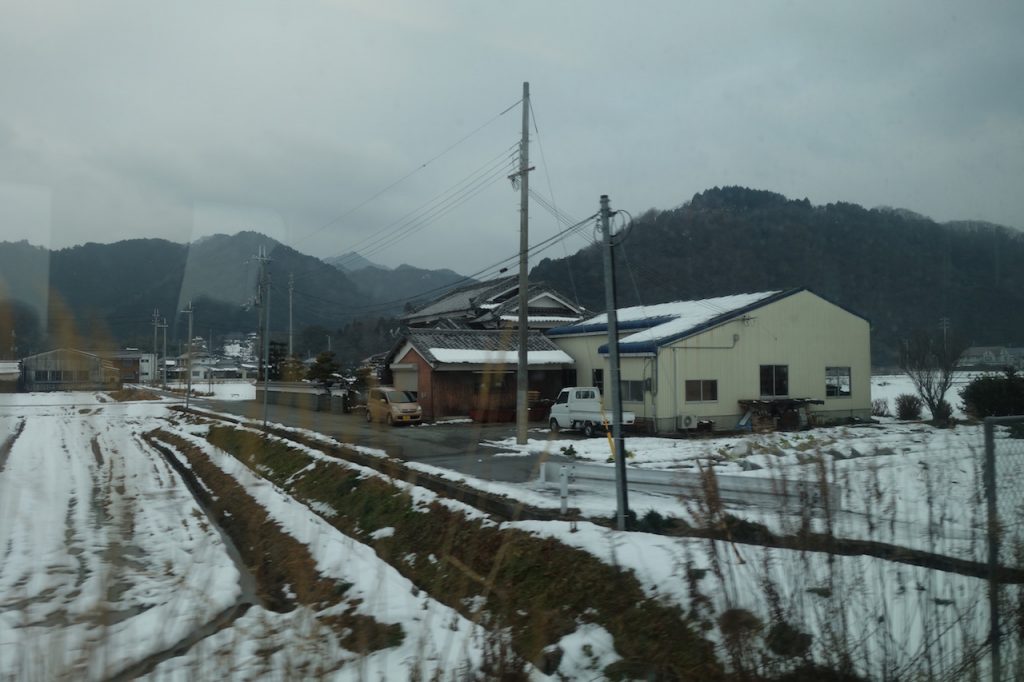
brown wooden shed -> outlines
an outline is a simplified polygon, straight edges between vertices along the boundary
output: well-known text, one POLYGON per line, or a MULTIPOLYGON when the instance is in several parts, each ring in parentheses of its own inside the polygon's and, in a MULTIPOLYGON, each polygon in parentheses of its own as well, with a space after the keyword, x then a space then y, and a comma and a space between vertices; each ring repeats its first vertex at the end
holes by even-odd
MULTIPOLYGON (((517 389, 518 335, 515 330, 455 330, 425 329, 409 331, 393 348, 387 357, 385 381, 400 389, 414 393, 423 409, 425 420, 449 416, 468 416, 480 421, 514 421, 517 389)), ((573 360, 539 332, 530 332, 527 345, 532 418, 544 418, 537 408, 546 399, 553 399, 565 382, 574 365, 573 360)))

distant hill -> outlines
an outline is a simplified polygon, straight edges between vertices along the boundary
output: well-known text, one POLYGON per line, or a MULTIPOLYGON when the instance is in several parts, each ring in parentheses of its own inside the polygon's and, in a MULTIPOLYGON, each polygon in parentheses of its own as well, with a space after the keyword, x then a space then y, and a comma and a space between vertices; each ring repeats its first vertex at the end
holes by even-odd
POLYGON ((249 304, 255 293, 258 268, 253 257, 262 245, 270 256, 272 329, 284 334, 288 327, 289 274, 294 276, 293 319, 296 331, 313 324, 338 326, 364 313, 368 303, 352 281, 340 270, 262 235, 244 231, 233 236, 216 235, 187 246, 159 239, 128 240, 111 244, 92 243, 51 252, 25 243, 0 242, 0 298, 17 300, 45 319, 52 335, 45 344, 97 347, 131 344, 149 348, 152 344, 151 316, 155 308, 169 321, 168 339, 185 339, 185 317, 179 313, 190 298, 194 306, 194 333, 205 336, 256 328, 257 313, 249 304))
MULTIPOLYGON (((881 208, 869 210, 855 204, 839 202, 816 207, 805 199, 791 200, 777 193, 727 186, 702 192, 678 208, 664 211, 651 210, 639 217, 616 254, 619 305, 651 304, 673 300, 804 286, 870 319, 872 326, 872 354, 875 365, 891 365, 897 356, 900 342, 915 328, 936 329, 941 316, 950 318, 951 329, 977 344, 1024 344, 1024 233, 1016 229, 965 221, 943 225, 907 210, 881 208)), ((543 260, 530 275, 571 291, 570 272, 583 305, 594 310, 604 310, 601 250, 592 245, 567 258, 543 260)))
MULTIPOLYGON (((804 286, 871 319, 873 362, 891 366, 902 340, 915 328, 937 328, 940 317, 949 317, 952 330, 977 345, 1024 345, 1024 231, 973 221, 940 224, 905 209, 871 208, 840 202, 819 206, 766 191, 727 186, 701 192, 676 209, 644 212, 622 240, 616 256, 619 305, 650 304, 672 300, 804 286)), ((195 303, 194 333, 205 336, 256 329, 257 312, 246 305, 255 293, 257 270, 253 257, 262 245, 270 257, 272 327, 280 339, 288 329, 289 275, 294 277, 292 304, 297 350, 315 352, 329 343, 357 360, 394 339, 397 316, 410 300, 428 299, 468 280, 449 270, 429 270, 407 265, 391 270, 370 265, 347 274, 337 267, 250 231, 230 236, 216 235, 187 246, 159 239, 138 239, 109 244, 89 244, 53 251, 23 243, 0 242, 0 358, 7 350, 12 328, 21 353, 54 345, 151 347, 153 308, 168 320, 170 348, 186 337, 185 316, 178 313, 190 298, 195 303)), ((592 245, 564 259, 544 259, 530 276, 579 295, 581 304, 596 312, 605 309, 600 248, 592 245)))
POLYGON ((369 299, 381 302, 382 307, 391 302, 391 306, 381 309, 385 314, 397 314, 402 312, 406 306, 436 298, 453 287, 472 283, 476 281, 448 269, 430 270, 404 264, 392 270, 369 267, 350 272, 349 276, 369 299))
POLYGON ((361 270, 367 268, 374 268, 382 270, 391 270, 386 266, 378 264, 371 261, 355 251, 351 251, 341 255, 323 259, 327 263, 347 273, 361 270))

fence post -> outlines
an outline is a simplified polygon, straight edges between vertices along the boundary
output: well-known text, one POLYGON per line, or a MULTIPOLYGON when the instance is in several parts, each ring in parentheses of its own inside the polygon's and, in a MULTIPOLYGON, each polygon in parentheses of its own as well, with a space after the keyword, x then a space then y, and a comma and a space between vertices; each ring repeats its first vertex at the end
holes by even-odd
POLYGON ((999 608, 999 585, 997 575, 999 560, 999 523, 997 507, 994 425, 992 418, 986 418, 984 426, 985 442, 984 483, 987 506, 987 521, 989 576, 990 624, 990 643, 992 651, 992 682, 1002 682, 1001 667, 999 608))

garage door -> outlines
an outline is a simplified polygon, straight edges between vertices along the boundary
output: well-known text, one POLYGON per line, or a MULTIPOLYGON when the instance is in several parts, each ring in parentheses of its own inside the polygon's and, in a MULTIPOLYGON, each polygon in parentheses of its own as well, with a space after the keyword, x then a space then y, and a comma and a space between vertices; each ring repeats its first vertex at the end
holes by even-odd
POLYGON ((407 367, 398 367, 392 366, 394 384, 395 388, 416 393, 418 390, 418 367, 414 365, 407 367))

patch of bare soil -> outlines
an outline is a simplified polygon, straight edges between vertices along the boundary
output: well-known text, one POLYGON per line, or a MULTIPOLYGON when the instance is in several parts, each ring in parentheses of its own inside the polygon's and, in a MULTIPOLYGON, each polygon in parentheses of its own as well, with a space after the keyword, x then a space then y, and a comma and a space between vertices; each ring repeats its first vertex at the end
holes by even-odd
POLYGON ((152 401, 160 400, 160 397, 150 391, 136 388, 124 388, 119 390, 107 392, 107 395, 117 402, 152 401))
POLYGON ((169 444, 187 459, 193 475, 202 482, 202 486, 196 486, 204 504, 233 542, 256 581, 258 593, 270 610, 287 613, 301 604, 318 611, 340 604, 347 604, 348 608, 342 613, 335 613, 318 619, 339 634, 342 645, 353 652, 366 653, 399 644, 405 636, 399 624, 382 624, 368 616, 354 612, 357 604, 345 596, 351 584, 326 578, 317 571, 315 562, 307 547, 285 532, 236 480, 211 462, 202 451, 175 435, 162 431, 148 433, 146 440, 166 455, 173 457, 159 442, 169 444))

